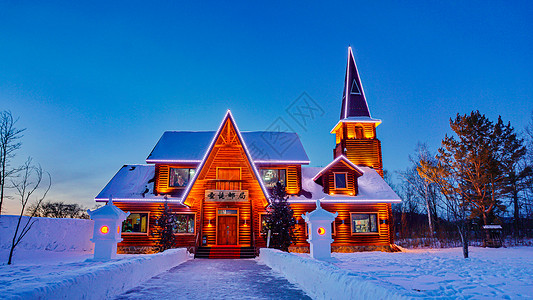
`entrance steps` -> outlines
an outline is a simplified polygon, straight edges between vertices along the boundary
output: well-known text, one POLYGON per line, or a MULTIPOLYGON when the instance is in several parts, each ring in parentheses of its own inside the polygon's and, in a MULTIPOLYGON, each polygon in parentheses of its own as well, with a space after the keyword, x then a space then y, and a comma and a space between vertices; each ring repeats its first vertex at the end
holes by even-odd
POLYGON ((255 258, 255 247, 247 247, 236 245, 219 245, 207 247, 202 246, 198 248, 195 254, 195 258, 222 259, 230 259, 251 258, 255 258))

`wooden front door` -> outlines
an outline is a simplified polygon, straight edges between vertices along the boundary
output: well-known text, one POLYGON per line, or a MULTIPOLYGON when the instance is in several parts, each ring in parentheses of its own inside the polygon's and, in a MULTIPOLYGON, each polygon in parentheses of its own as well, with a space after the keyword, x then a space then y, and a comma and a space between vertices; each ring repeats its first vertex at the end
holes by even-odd
POLYGON ((219 216, 218 218, 217 233, 218 245, 237 245, 237 216, 219 216))

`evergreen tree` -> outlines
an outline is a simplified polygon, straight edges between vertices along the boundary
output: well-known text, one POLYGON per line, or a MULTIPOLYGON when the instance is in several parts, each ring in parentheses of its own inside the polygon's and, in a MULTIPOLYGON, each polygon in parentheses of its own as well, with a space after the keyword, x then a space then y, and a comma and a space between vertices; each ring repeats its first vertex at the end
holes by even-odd
POLYGON ((168 249, 175 247, 175 243, 174 228, 176 224, 176 215, 172 213, 172 211, 168 205, 169 204, 165 201, 161 216, 157 219, 155 224, 157 229, 155 232, 159 238, 157 243, 160 253, 168 249))
POLYGON ((293 229, 296 223, 296 221, 293 215, 294 213, 288 202, 287 203, 288 198, 286 194, 285 187, 281 182, 278 182, 271 193, 270 200, 271 203, 267 210, 268 214, 265 218, 265 225, 262 231, 266 239, 268 235, 268 231, 271 230, 270 243, 270 247, 282 250, 288 252, 288 249, 294 239, 293 229))
MULTIPOLYGON (((459 231, 463 240, 463 246, 465 250, 465 257, 468 257, 468 231, 467 227, 468 219, 481 218, 484 225, 494 222, 498 212, 504 212, 506 208, 502 201, 504 197, 510 195, 514 198, 517 192, 516 186, 518 170, 518 161, 524 156, 525 151, 522 140, 518 138, 510 124, 505 125, 499 117, 497 123, 492 122, 478 111, 474 111, 467 115, 457 115, 455 119, 450 119, 450 126, 456 135, 450 136, 446 135, 442 142, 442 146, 438 151, 435 162, 422 158, 418 170, 420 176, 438 185, 448 206, 454 213, 454 217, 462 225, 459 231)), ((490 239, 488 231, 486 239, 490 239)))

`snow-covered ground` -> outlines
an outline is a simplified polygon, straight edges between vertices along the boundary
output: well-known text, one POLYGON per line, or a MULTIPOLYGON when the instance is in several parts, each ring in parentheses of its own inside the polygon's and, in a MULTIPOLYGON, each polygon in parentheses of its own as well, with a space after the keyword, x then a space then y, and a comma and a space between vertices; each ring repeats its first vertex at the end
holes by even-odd
POLYGON ((475 247, 470 247, 470 258, 464 260, 461 248, 413 250, 395 253, 379 252, 333 253, 332 258, 325 261, 314 260, 307 254, 286 253, 271 249, 261 249, 259 260, 285 276, 289 281, 298 285, 308 294, 317 299, 398 299, 402 298, 415 299, 419 298, 448 299, 533 299, 533 247, 520 247, 495 249, 475 247))
POLYGON ((355 253, 333 253, 333 264, 343 269, 349 270, 357 274, 374 278, 386 285, 392 284, 423 297, 454 299, 461 298, 471 298, 475 299, 488 298, 512 299, 527 298, 533 298, 533 247, 498 248, 498 249, 474 247, 470 247, 470 258, 464 260, 461 248, 406 250, 400 253, 369 252, 355 253))
MULTIPOLYGON (((186 248, 168 250, 162 253, 147 255, 118 255, 118 258, 110 261, 102 262, 91 261, 92 255, 85 252, 60 252, 36 250, 20 252, 17 264, 13 265, 0 264, 0 299, 108 299, 136 286, 152 277, 186 261, 190 258, 186 248)), ((3 249, 0 253, 2 258, 7 255, 3 249)))
POLYGON ((118 255, 117 259, 105 262, 98 262, 92 261, 94 245, 90 240, 92 236, 94 223, 90 220, 42 218, 37 218, 34 225, 15 250, 12 266, 7 264, 10 246, 17 220, 17 216, 0 216, 0 299, 108 299, 129 289, 150 278, 186 261, 190 258, 186 249, 172 249, 161 253, 149 255, 118 255))

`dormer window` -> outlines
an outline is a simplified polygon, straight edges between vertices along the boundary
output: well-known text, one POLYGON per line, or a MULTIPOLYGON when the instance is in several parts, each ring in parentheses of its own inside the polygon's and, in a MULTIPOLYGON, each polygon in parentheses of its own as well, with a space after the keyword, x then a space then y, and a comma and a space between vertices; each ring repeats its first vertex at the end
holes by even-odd
POLYGON ((334 185, 336 189, 347 189, 347 173, 334 173, 334 185))
POLYGON ((169 187, 186 187, 191 179, 192 179, 195 173, 195 169, 193 168, 170 168, 169 173, 169 187))

